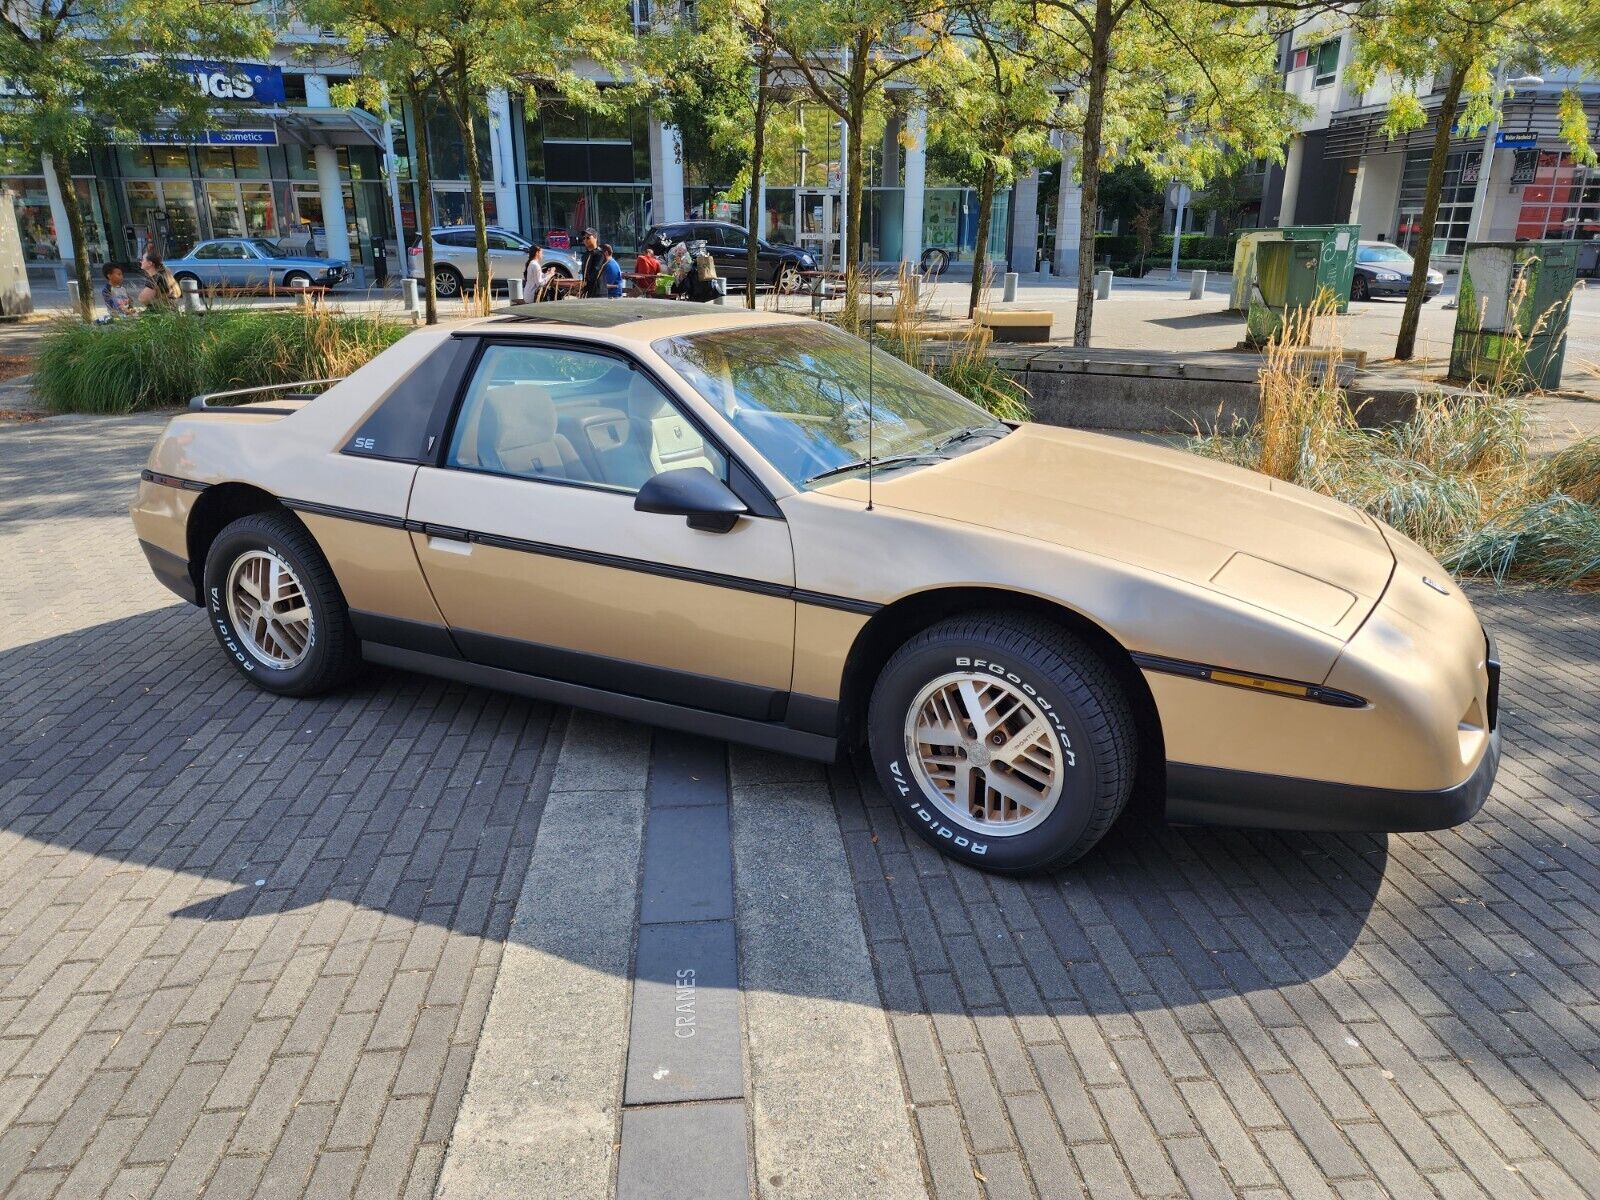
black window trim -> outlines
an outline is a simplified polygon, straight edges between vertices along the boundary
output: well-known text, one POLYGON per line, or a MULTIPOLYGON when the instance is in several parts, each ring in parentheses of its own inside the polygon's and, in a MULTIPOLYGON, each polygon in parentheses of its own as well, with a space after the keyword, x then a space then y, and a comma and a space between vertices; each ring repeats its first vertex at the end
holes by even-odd
POLYGON ((675 393, 657 372, 629 352, 613 346, 558 335, 506 336, 491 330, 460 330, 451 336, 456 340, 473 340, 477 345, 457 363, 458 373, 451 386, 442 390, 429 426, 428 449, 418 459, 420 466, 503 477, 526 482, 582 488, 607 494, 631 496, 637 492, 589 481, 519 475, 477 468, 453 466, 446 461, 451 440, 470 385, 485 353, 491 346, 538 347, 592 354, 611 359, 649 379, 729 465, 727 485, 747 505, 749 517, 784 520, 782 512, 759 478, 728 447, 675 393))

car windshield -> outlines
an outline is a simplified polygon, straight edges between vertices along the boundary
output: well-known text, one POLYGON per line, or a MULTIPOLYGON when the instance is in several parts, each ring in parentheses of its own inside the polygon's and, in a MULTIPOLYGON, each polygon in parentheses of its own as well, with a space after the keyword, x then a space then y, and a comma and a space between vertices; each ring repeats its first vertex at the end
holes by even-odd
POLYGON ((278 258, 289 257, 288 253, 279 248, 276 244, 264 239, 252 239, 249 244, 261 253, 269 257, 278 258))
POLYGON ((869 351, 866 343, 818 321, 778 326, 769 325, 664 339, 654 343, 654 349, 797 488, 866 468, 869 461, 882 465, 931 461, 1010 432, 1007 426, 946 387, 881 350, 869 351))
POLYGON ((1361 263, 1379 263, 1411 267, 1412 259, 1404 250, 1392 245, 1384 246, 1364 246, 1359 248, 1357 258, 1361 263))

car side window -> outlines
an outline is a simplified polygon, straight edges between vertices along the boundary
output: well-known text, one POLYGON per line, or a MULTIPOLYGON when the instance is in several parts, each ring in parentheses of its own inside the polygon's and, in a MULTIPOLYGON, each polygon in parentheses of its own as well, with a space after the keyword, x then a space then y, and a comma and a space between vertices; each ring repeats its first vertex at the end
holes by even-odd
POLYGON ((720 244, 724 247, 742 250, 746 250, 748 246, 746 235, 737 229, 725 226, 719 228, 720 244))
POLYGON ((531 480, 577 484, 632 494, 652 476, 665 470, 699 467, 726 481, 727 459, 644 372, 623 367, 615 357, 569 346, 490 344, 483 351, 458 414, 446 458, 448 467, 489 472, 531 480))
POLYGON ((471 344, 451 337, 443 342, 409 371, 376 408, 371 411, 343 449, 346 454, 400 461, 417 461, 427 450, 428 428, 442 393, 456 377, 457 356, 470 354, 471 344))
POLYGON ((442 245, 461 248, 471 246, 475 247, 475 233, 471 231, 450 231, 437 236, 436 241, 442 245))
POLYGON ((193 252, 192 257, 197 260, 205 261, 223 258, 221 245, 210 243, 201 246, 193 252))

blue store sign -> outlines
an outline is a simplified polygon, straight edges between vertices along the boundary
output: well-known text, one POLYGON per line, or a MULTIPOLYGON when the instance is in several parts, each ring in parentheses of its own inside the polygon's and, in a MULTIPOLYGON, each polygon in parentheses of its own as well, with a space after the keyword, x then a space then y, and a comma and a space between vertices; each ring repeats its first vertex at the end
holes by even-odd
POLYGON ((153 145, 255 146, 273 146, 279 144, 277 131, 273 129, 217 129, 204 131, 191 135, 182 135, 172 131, 148 132, 139 134, 138 144, 153 145))
POLYGON ((267 64, 216 62, 208 61, 182 61, 175 64, 177 68, 190 76, 203 96, 220 101, 243 101, 260 104, 279 104, 286 98, 282 68, 267 64))
POLYGON ((1538 144, 1538 138, 1536 134, 1510 134, 1502 131, 1497 134, 1495 144, 1498 149, 1535 149, 1538 144))

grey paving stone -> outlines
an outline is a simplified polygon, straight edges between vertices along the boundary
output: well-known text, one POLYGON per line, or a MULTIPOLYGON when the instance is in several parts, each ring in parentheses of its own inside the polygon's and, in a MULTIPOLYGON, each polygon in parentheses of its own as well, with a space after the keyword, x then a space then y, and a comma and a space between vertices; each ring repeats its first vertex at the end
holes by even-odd
POLYGON ((651 808, 726 804, 728 799, 727 744, 686 734, 657 730, 653 735, 648 795, 651 808))
POLYGON ((623 1103, 637 1105, 738 1098, 744 1095, 743 1035, 741 1030, 735 931, 732 922, 641 925, 635 955, 634 982, 623 1103))
POLYGON ((727 807, 723 806, 665 807, 651 811, 646 827, 639 924, 729 920, 733 919, 732 854, 727 807))
POLYGON ((701 1104, 659 1106, 624 1110, 621 1126, 621 1144, 616 1191, 616 1200, 651 1200, 663 1196, 693 1196, 713 1200, 735 1200, 752 1195, 748 1174, 748 1153, 745 1105, 738 1101, 701 1104))

